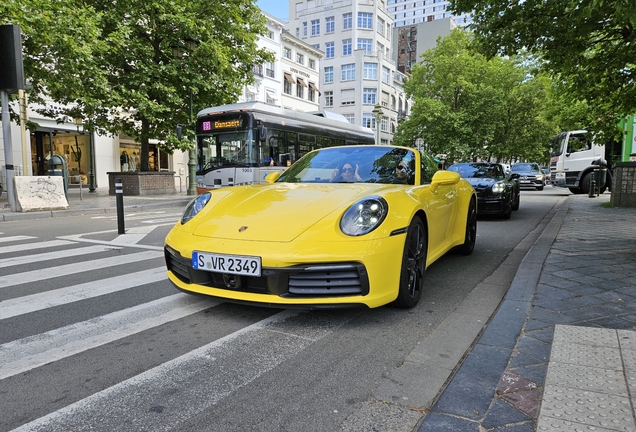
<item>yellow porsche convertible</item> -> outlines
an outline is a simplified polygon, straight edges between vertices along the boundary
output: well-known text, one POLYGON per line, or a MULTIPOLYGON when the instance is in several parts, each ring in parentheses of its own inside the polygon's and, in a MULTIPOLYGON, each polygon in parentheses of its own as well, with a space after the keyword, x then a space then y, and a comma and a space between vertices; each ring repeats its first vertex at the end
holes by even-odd
POLYGON ((171 230, 165 239, 165 255, 169 279, 178 289, 243 303, 286 308, 300 307, 313 309, 364 306, 372 308, 391 303, 402 308, 414 308, 423 293, 425 269, 450 250, 467 255, 471 254, 475 245, 477 202, 473 187, 455 172, 439 171, 432 157, 411 148, 379 145, 357 145, 325 148, 308 153, 283 173, 271 173, 264 184, 220 188, 197 196, 186 208, 182 217, 171 230))

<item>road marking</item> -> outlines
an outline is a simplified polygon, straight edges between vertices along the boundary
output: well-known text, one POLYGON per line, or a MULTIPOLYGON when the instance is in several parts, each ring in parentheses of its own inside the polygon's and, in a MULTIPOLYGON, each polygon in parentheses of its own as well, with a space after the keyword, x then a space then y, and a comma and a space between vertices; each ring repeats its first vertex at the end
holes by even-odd
MULTIPOLYGON (((157 404, 169 406, 172 413, 179 412, 179 417, 171 417, 170 428, 179 429, 179 419, 192 419, 198 414, 207 410, 284 362, 295 356, 349 321, 351 315, 331 316, 329 321, 300 325, 293 318, 309 312, 286 310, 217 340, 54 412, 19 427, 13 431, 56 431, 81 430, 98 418, 116 419, 117 425, 143 424, 147 430, 166 430, 166 417, 153 412, 148 408, 157 404), (165 389, 180 389, 173 394, 167 394, 165 389), (197 405, 181 403, 189 400, 197 400, 197 405)), ((111 423, 110 428, 117 427, 111 423)))
POLYGON ((147 284, 158 282, 167 279, 165 267, 159 267, 104 279, 97 282, 93 281, 31 295, 0 301, 0 320, 29 313, 100 296, 147 284))
POLYGON ((156 228, 156 225, 152 225, 150 226, 143 226, 131 228, 127 230, 125 234, 119 235, 118 237, 111 241, 111 244, 118 245, 127 245, 125 246, 136 244, 156 228))
POLYGON ((74 263, 43 269, 42 263, 33 263, 31 267, 36 267, 36 270, 19 273, 3 276, 0 280, 0 288, 2 288, 60 277, 64 277, 73 274, 81 273, 113 266, 122 265, 141 261, 154 259, 162 257, 164 254, 156 251, 145 251, 137 253, 121 255, 78 263, 74 263))
POLYGON ((51 241, 41 242, 25 243, 16 245, 6 246, 0 247, 0 254, 18 252, 26 250, 30 250, 61 246, 76 244, 75 242, 64 240, 53 240, 51 241))
POLYGON ((27 264, 32 264, 45 261, 48 261, 55 258, 63 258, 87 255, 94 253, 104 252, 109 250, 120 249, 116 247, 109 248, 102 246, 88 246, 64 250, 64 252, 58 256, 54 255, 54 253, 49 252, 37 254, 32 254, 24 256, 0 259, 0 268, 12 266, 17 266, 27 264))
POLYGON ((17 235, 19 236, 0 237, 0 243, 10 242, 15 241, 27 240, 31 239, 35 239, 38 237, 27 236, 17 235))
POLYGON ((0 345, 0 362, 3 366, 0 372, 0 380, 19 374, 44 365, 132 335, 193 314, 221 303, 212 300, 180 293, 85 321, 0 345))

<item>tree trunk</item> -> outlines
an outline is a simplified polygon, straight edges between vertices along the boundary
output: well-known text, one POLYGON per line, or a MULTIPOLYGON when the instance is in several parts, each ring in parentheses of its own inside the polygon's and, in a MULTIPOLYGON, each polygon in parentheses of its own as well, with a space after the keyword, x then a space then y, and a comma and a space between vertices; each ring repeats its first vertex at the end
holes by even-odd
POLYGON ((141 139, 140 170, 144 172, 150 171, 149 164, 149 136, 148 138, 149 130, 149 123, 147 119, 143 118, 141 120, 141 139))

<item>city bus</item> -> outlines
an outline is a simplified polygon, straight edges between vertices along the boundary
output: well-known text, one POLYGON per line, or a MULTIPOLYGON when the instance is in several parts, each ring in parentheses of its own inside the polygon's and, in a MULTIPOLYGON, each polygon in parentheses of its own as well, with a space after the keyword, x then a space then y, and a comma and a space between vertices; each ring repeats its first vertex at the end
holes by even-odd
POLYGON ((329 146, 371 144, 375 143, 373 130, 349 123, 345 117, 339 114, 323 110, 310 113, 299 112, 257 102, 250 102, 207 108, 202 110, 197 114, 196 129, 197 168, 196 173, 197 193, 201 193, 216 188, 239 185, 261 183, 270 172, 283 171, 300 157, 315 149, 329 146))

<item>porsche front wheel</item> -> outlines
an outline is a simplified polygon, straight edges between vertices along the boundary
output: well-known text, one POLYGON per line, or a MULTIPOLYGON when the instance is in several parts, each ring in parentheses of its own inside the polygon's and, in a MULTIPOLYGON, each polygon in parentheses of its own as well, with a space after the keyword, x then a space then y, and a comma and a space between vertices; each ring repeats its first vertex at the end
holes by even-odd
POLYGON ((459 254, 464 255, 469 255, 473 252, 476 240, 477 222, 477 210, 476 205, 474 197, 470 202, 467 214, 465 240, 463 244, 456 247, 455 251, 459 254))
POLYGON ((415 218, 411 223, 407 232, 402 261, 397 299, 394 301, 394 305, 400 308, 413 308, 418 302, 422 293, 424 271, 425 271, 428 242, 427 237, 427 233, 423 223, 419 218, 415 218))

